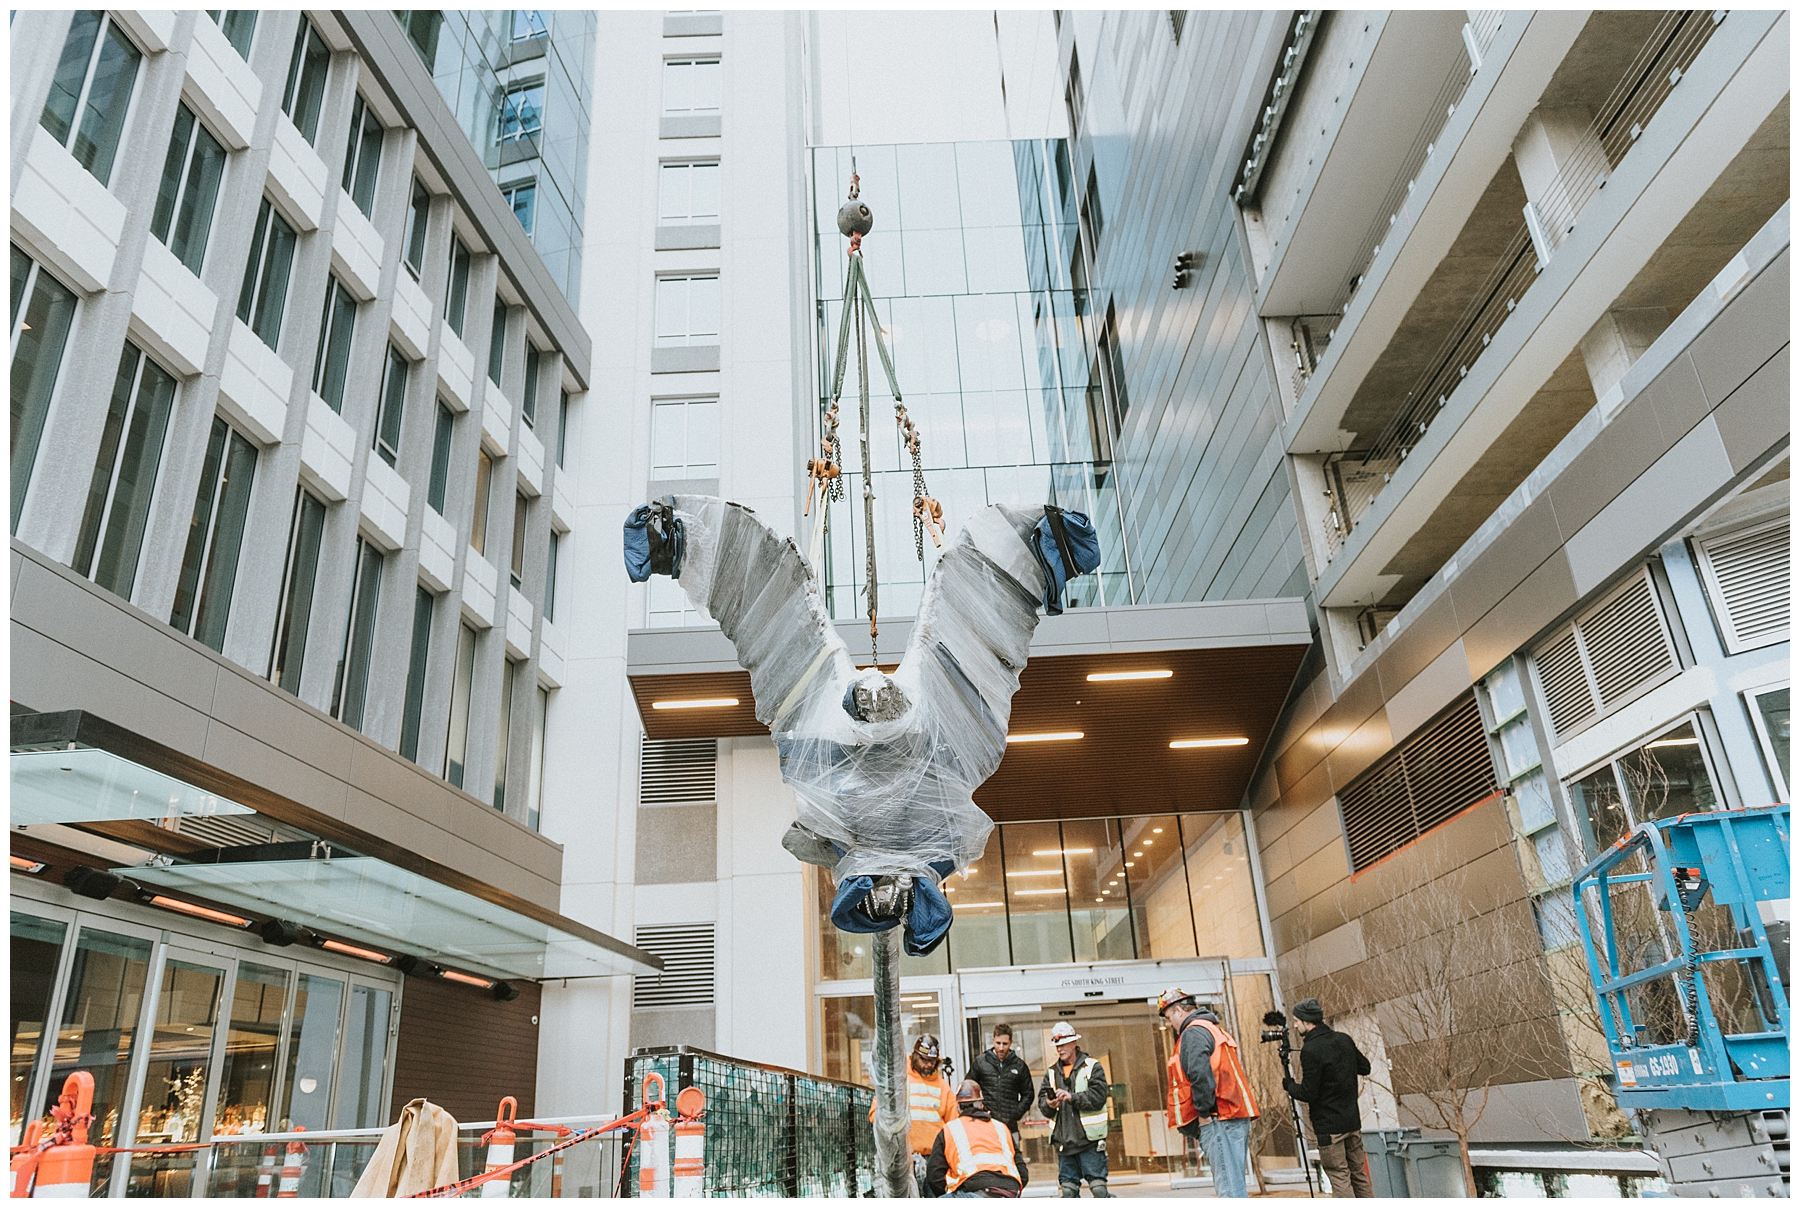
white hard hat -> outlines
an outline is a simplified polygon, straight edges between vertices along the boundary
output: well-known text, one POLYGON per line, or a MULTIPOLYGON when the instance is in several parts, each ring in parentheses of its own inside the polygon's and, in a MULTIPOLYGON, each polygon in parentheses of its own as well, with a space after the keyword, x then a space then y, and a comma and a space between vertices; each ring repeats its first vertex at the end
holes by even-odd
POLYGON ((1066 1043, 1081 1040, 1080 1036, 1069 1022, 1059 1022, 1052 1030, 1050 1036, 1051 1044, 1059 1046, 1066 1043))

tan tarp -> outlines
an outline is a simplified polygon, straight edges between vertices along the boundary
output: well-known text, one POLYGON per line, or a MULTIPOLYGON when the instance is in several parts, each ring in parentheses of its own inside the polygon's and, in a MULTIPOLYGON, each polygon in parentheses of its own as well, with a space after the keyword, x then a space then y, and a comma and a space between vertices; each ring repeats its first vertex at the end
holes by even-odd
POLYGON ((372 1157, 351 1194, 353 1198, 390 1198, 405 1197, 460 1180, 457 1155, 458 1123, 447 1111, 422 1098, 413 1100, 402 1109, 398 1121, 384 1132, 372 1157))

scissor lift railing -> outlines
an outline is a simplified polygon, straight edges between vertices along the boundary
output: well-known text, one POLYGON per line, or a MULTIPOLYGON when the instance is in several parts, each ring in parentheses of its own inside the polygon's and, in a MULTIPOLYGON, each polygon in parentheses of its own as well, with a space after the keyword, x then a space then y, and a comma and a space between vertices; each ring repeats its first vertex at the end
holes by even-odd
POLYGON ((1789 898, 1789 804, 1769 806, 1691 814, 1642 824, 1579 873, 1572 884, 1575 910, 1623 1107, 1723 1112, 1788 1109, 1790 1006, 1762 906, 1789 898), (1666 958, 1635 968, 1619 934, 1614 890, 1638 885, 1647 891, 1666 958), (1762 1030, 1727 1032, 1706 975, 1710 966, 1738 962, 1749 982, 1750 1015, 1761 1020, 1762 1030), (1671 1042, 1656 1036, 1632 1001, 1658 982, 1672 986, 1686 1035, 1671 1042), (1694 915, 1708 900, 1731 913, 1733 943, 1706 950, 1695 933, 1694 915))

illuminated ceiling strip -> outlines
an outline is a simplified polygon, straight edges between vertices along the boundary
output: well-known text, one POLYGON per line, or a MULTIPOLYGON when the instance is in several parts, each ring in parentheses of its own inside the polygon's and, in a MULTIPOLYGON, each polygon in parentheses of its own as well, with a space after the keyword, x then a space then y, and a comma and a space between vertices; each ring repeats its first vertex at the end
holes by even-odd
POLYGON ((1063 731, 1026 734, 1009 734, 1006 739, 1008 744, 1019 743, 1062 741, 1078 740, 1084 738, 1084 731, 1063 731))
POLYGON ((1033 856, 1042 857, 1068 855, 1077 855, 1092 854, 1093 848, 1082 848, 1078 849, 1049 849, 1032 851, 1033 856))
POLYGON ((1219 748, 1246 746, 1250 740, 1245 737, 1230 737, 1228 738, 1192 739, 1171 741, 1169 745, 1171 749, 1219 748))
POLYGON ((490 979, 446 969, 441 971, 440 976, 445 979, 485 989, 491 988, 495 983, 490 979))
POLYGON ((1172 670, 1164 669, 1148 670, 1088 673, 1086 677, 1087 682, 1115 682, 1168 679, 1172 677, 1172 670))
POLYGON ((959 902, 953 904, 953 909, 957 910, 996 907, 1002 906, 1003 903, 996 901, 985 901, 983 902, 959 902))
POLYGON ((320 948, 383 964, 390 963, 390 959, 386 954, 334 940, 327 939, 320 942, 320 948))
POLYGON ((35 874, 43 870, 47 866, 42 862, 38 862, 20 856, 8 854, 12 868, 26 873, 35 874))
POLYGON ((738 698, 704 698, 700 699, 657 701, 652 703, 653 710, 665 710, 736 707, 740 703, 738 698))
POLYGON ((160 895, 152 895, 147 902, 152 905, 231 926, 246 927, 251 923, 249 919, 223 911, 160 895))
POLYGON ((1034 870, 1009 870, 1005 875, 1010 877, 1052 875, 1061 876, 1063 871, 1061 868, 1054 869, 1034 870))
POLYGON ((1038 889, 1013 891, 1013 896, 1067 895, 1067 888, 1057 888, 1053 889, 1038 889))

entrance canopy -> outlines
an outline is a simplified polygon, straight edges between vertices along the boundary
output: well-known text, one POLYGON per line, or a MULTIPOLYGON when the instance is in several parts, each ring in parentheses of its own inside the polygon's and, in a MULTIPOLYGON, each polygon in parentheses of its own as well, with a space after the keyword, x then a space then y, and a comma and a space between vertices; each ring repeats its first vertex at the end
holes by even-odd
MULTIPOLYGON (((1072 610, 1040 621, 1012 708, 1007 754, 998 770, 974 797, 997 821, 1238 809, 1312 638, 1303 600, 1285 598, 1072 610)), ((634 631, 629 638, 628 673, 646 733, 652 739, 754 736, 769 732, 756 718, 749 676, 738 666, 732 646, 716 628, 634 631)), ((882 621, 879 656, 884 667, 899 663, 911 632, 910 621, 882 621)), ((859 622, 839 626, 851 650, 866 649, 867 632, 859 622)))
POLYGON ((662 960, 592 928, 342 823, 320 826, 312 812, 81 711, 18 715, 12 719, 11 810, 14 855, 47 866, 99 865, 142 888, 141 897, 177 895, 175 908, 218 908, 245 927, 276 918, 380 951, 366 952, 398 964, 403 956, 497 978, 548 979, 660 971, 662 960))

